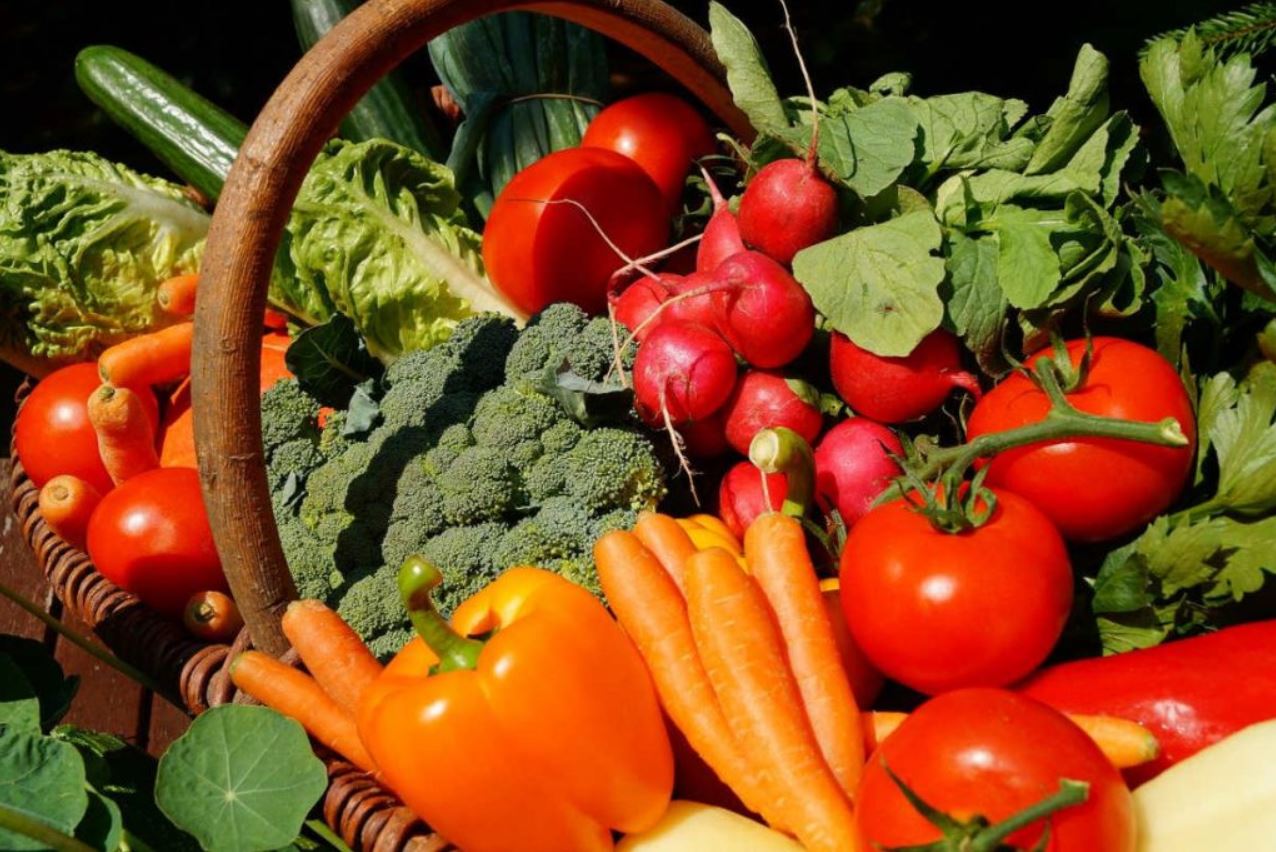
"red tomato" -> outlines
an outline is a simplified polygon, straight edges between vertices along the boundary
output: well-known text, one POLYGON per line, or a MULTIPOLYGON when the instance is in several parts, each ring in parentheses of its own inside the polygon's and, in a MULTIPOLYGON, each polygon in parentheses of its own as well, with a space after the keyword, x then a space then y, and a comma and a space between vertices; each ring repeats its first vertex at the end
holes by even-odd
MULTIPOLYGON (((1053 521, 1067 539, 1088 542, 1106 540, 1135 531, 1167 508, 1182 489, 1195 457, 1196 430, 1192 404, 1175 369, 1155 351, 1124 339, 1098 337, 1093 339, 1094 355, 1089 373, 1082 387, 1066 396, 1082 412, 1151 423, 1171 416, 1178 420, 1191 445, 1177 449, 1106 438, 1082 438, 1020 448, 1000 454, 989 463, 988 484, 1004 487, 1030 500, 1053 521)), ((1046 395, 1027 378, 1015 373, 985 395, 972 411, 967 425, 970 439, 1040 421, 1051 407, 1046 395)), ((1066 344, 1072 363, 1077 364, 1085 351, 1084 339, 1066 344)), ((1030 363, 1050 355, 1049 350, 1033 358, 1030 363)))
POLYGON ((1048 852, 1129 852, 1135 848, 1136 826, 1131 795, 1117 771, 1090 737, 1065 716, 1034 700, 1000 689, 968 689, 942 694, 919 707, 881 744, 866 766, 855 797, 857 819, 865 840, 876 848, 892 848, 925 844, 940 839, 942 833, 913 807, 883 769, 884 764, 928 804, 963 821, 979 814, 996 823, 1058 792, 1061 778, 1090 784, 1087 798, 1011 835, 1004 841, 1018 849, 1034 848, 1049 824, 1048 852))
POLYGON ((151 608, 179 619, 189 598, 198 591, 228 591, 201 495, 198 473, 190 467, 157 468, 127 480, 104 497, 89 521, 87 551, 99 571, 115 584, 135 595, 151 608))
MULTIPOLYGON (((101 462, 96 435, 87 415, 87 399, 102 383, 96 363, 81 363, 59 369, 41 380, 24 402, 16 418, 15 439, 17 453, 27 475, 38 488, 55 476, 65 474, 77 476, 104 494, 112 489, 113 483, 101 462)), ((158 407, 153 393, 139 393, 139 398, 147 409, 153 425, 158 425, 158 407)))
POLYGON ((607 149, 624 155, 635 161, 652 179, 661 192, 670 215, 676 212, 681 201, 686 175, 696 159, 714 153, 715 141, 709 126, 697 110, 678 97, 661 93, 648 93, 620 100, 603 109, 589 124, 581 142, 581 146, 607 149))
POLYGON ((886 676, 929 695, 969 686, 1002 686, 1026 676, 1044 660, 1061 633, 1070 610, 1073 593, 1071 569, 1064 542, 1047 518, 1024 499, 1008 492, 996 491, 997 504, 988 522, 960 534, 940 532, 905 500, 895 499, 868 512, 851 528, 841 557, 840 576, 842 604, 853 636, 870 660, 886 676))
POLYGON ((643 170, 621 154, 597 148, 571 148, 552 153, 521 171, 506 185, 494 203, 483 235, 483 256, 489 278, 501 292, 522 310, 532 314, 557 301, 573 302, 592 314, 605 311, 608 280, 625 262, 599 233, 599 228, 631 259, 651 254, 665 245, 669 223, 659 191, 643 170), (583 205, 598 227, 577 205, 583 205))

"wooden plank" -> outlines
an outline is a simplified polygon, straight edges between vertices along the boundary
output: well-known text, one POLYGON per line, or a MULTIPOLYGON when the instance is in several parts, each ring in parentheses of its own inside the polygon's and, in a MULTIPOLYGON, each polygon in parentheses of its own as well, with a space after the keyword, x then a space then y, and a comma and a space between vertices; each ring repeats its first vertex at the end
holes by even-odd
MULTIPOLYGON (((0 509, 3 513, 0 523, 0 581, 29 600, 41 603, 47 612, 52 596, 30 549, 24 540, 20 526, 7 504, 8 496, 9 466, 8 459, 0 459, 0 483, 5 484, 0 490, 7 503, 0 509)), ((8 633, 53 643, 52 631, 15 604, 0 596, 0 633, 8 633)))
POLYGON ((148 740, 145 747, 152 755, 159 757, 175 739, 185 732, 191 721, 188 715, 157 695, 151 694, 148 740))

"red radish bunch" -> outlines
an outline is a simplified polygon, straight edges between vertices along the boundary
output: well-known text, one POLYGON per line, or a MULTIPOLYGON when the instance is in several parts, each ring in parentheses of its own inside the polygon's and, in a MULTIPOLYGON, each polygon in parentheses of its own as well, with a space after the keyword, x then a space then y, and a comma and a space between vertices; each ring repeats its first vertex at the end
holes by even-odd
POLYGON ((723 478, 719 490, 718 514, 735 536, 742 539, 747 528, 758 516, 769 511, 779 511, 787 494, 787 480, 783 473, 765 474, 750 462, 742 461, 733 466, 723 478))
POLYGON ((830 350, 830 372, 837 393, 855 412, 884 423, 900 423, 920 418, 938 408, 955 388, 967 390, 978 400, 981 394, 977 377, 961 368, 960 346, 954 335, 942 329, 937 329, 922 340, 909 355, 901 357, 883 357, 864 350, 840 333, 833 334, 830 350))
POLYGON ((788 427, 813 445, 822 428, 823 418, 813 398, 816 392, 802 381, 787 379, 773 371, 751 370, 741 378, 725 408, 725 434, 727 443, 741 455, 748 455, 750 443, 757 432, 765 428, 788 427))

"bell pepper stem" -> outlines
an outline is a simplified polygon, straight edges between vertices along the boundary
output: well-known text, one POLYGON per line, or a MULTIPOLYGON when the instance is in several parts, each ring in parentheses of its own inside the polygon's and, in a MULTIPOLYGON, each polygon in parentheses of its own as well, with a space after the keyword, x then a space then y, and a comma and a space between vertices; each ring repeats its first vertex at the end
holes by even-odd
POLYGON ((458 634, 435 608, 431 595, 432 590, 443 582, 442 575, 438 568, 420 556, 412 556, 406 560, 400 570, 398 580, 400 595, 415 630, 439 659, 437 672, 475 669, 484 642, 458 634))
POLYGON ((814 485, 814 461, 812 449, 804 438, 787 427, 774 427, 761 430, 753 437, 749 449, 749 461, 765 474, 781 473, 786 477, 786 495, 781 507, 781 513, 800 519, 806 515, 813 495, 814 485))

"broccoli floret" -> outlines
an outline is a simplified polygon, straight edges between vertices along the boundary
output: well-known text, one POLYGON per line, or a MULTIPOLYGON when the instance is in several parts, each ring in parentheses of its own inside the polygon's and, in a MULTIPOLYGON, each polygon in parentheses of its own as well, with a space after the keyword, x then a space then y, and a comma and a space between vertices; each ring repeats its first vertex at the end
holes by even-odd
POLYGON ((541 434, 540 438, 544 454, 555 455, 569 451, 577 442, 583 433, 581 427, 575 422, 569 419, 562 419, 541 434))
POLYGON ((592 547, 594 520, 590 512, 568 499, 559 497, 549 500, 533 515, 518 522, 501 538, 494 551, 494 560, 502 569, 519 565, 544 566, 559 559, 578 559, 592 547))
POLYGON ((345 411, 333 411, 327 417, 318 444, 320 450, 326 458, 334 458, 345 452, 351 444, 351 440, 342 434, 347 415, 345 411))
POLYGON ((503 451, 488 447, 471 447, 462 452, 451 465, 436 478, 442 501, 443 516, 448 523, 462 525, 498 520, 513 509, 520 498, 518 476, 503 451))
POLYGON ((504 524, 487 523, 471 526, 452 527, 429 540, 419 553, 439 568, 444 582, 435 590, 433 598, 439 611, 449 617, 456 607, 490 582, 503 570, 492 559, 493 545, 505 532, 504 524))
POLYGON ((303 439, 313 443, 318 440, 319 432, 317 421, 319 410, 319 404, 302 390, 295 379, 282 379, 262 395, 262 409, 261 413, 263 445, 268 460, 281 445, 303 439))
POLYGON ((653 510, 667 492, 663 469, 657 460, 651 443, 646 437, 635 432, 608 427, 586 431, 575 446, 559 458, 568 495, 581 505, 653 510))
POLYGON ((541 434, 564 419, 564 412, 556 401, 529 388, 507 385, 484 395, 476 407, 471 430, 476 444, 497 449, 510 449, 527 440, 539 438, 541 434))
POLYGON ((278 445, 269 456, 266 468, 268 480, 272 493, 281 491, 288 477, 294 473, 303 483, 312 470, 324 463, 324 457, 314 439, 307 437, 290 440, 278 445))
POLYGON ((569 346, 583 330, 588 320, 586 314, 576 306, 565 302, 551 305, 531 320, 519 336, 511 350, 505 365, 505 377, 511 381, 538 381, 547 365, 559 366, 569 346))

